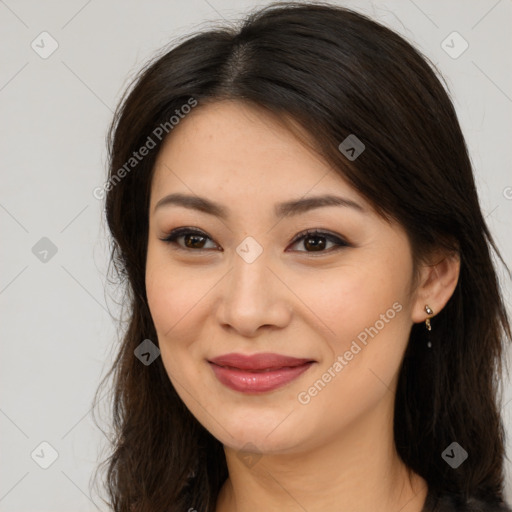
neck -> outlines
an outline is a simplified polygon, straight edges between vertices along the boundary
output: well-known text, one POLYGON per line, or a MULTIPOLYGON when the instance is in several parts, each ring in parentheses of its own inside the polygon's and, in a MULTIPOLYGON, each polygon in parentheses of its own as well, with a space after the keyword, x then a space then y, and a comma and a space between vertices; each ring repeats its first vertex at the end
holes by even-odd
POLYGON ((427 484, 419 475, 409 472, 395 450, 392 415, 385 416, 385 404, 381 404, 364 418, 338 433, 335 439, 323 440, 321 445, 284 454, 266 454, 249 467, 234 449, 224 447, 229 475, 220 492, 217 502, 216 512, 250 512, 279 509, 283 512, 338 512, 342 511, 361 512, 376 510, 383 512, 421 512, 427 495, 427 484))

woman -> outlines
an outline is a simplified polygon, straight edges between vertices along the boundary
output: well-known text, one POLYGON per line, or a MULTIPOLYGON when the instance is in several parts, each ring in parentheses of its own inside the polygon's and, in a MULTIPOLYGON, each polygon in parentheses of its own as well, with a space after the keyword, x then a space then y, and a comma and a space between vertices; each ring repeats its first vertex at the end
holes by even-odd
POLYGON ((504 436, 497 390, 503 347, 512 337, 490 252, 497 250, 482 215, 463 135, 449 97, 425 58, 394 32, 350 10, 323 4, 278 4, 251 14, 240 29, 222 28, 193 35, 146 66, 120 105, 111 129, 109 181, 105 184, 107 221, 113 237, 112 260, 129 293, 130 321, 114 366, 114 441, 106 478, 113 511, 354 511, 358 512, 511 511, 503 501, 504 436))

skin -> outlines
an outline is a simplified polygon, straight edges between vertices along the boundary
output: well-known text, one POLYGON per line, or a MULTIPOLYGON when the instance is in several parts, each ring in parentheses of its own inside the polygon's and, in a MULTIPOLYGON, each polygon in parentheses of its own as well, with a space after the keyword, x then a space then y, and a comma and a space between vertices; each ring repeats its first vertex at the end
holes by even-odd
POLYGON ((173 131, 159 153, 151 188, 146 284, 149 307, 157 331, 162 360, 171 381, 189 410, 224 446, 229 474, 217 501, 217 512, 291 511, 421 512, 427 493, 427 482, 406 468, 397 455, 393 439, 393 406, 398 373, 412 324, 426 320, 425 303, 437 314, 451 297, 458 279, 459 258, 439 253, 420 269, 420 280, 414 283, 411 247, 402 226, 388 223, 374 212, 368 202, 337 173, 286 129, 277 118, 251 105, 231 100, 198 106, 173 131), (250 353, 273 352, 317 361, 299 378, 276 390, 259 395, 239 393, 219 383, 206 359, 232 352, 250 353), (358 335, 398 303, 402 308, 367 343, 307 404, 298 402, 298 394, 308 390, 349 348, 358 335), (355 201, 365 210, 330 205, 280 219, 274 216, 274 203, 331 193, 355 201), (204 197, 223 205, 231 214, 225 219, 177 205, 155 206, 162 197, 177 192, 204 197), (208 238, 193 241, 188 251, 185 236, 170 244, 162 241, 173 229, 184 226, 202 230, 208 238), (302 230, 317 228, 350 242, 350 246, 340 248, 323 237, 293 241, 302 230), (249 264, 235 250, 247 236, 252 236, 264 251, 249 264), (322 251, 314 251, 314 242, 327 244, 322 251))

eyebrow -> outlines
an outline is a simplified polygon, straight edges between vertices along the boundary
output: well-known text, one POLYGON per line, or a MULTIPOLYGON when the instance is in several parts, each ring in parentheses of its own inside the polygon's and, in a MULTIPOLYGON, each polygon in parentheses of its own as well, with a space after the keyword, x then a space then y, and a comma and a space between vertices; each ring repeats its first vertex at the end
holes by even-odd
MULTIPOLYGON (((331 206, 350 207, 362 213, 366 213, 366 209, 359 204, 349 199, 333 195, 324 195, 307 198, 297 199, 276 204, 274 210, 276 217, 280 217, 298 215, 317 208, 331 206)), ((177 193, 173 193, 164 197, 158 201, 154 209, 155 213, 160 207, 171 205, 176 205, 191 209, 197 210, 220 218, 225 220, 230 217, 229 210, 223 206, 208 199, 201 197, 177 193)))

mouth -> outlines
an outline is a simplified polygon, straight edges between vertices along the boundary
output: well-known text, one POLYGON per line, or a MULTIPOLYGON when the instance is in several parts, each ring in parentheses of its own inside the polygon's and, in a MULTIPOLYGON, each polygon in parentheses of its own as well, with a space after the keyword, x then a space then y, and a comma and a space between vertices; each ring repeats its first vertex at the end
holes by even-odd
POLYGON ((309 369, 316 361, 309 359, 289 357, 276 354, 265 353, 248 356, 240 354, 230 354, 212 359, 208 361, 216 377, 222 384, 235 391, 258 394, 268 392, 284 386, 297 378, 309 369))

